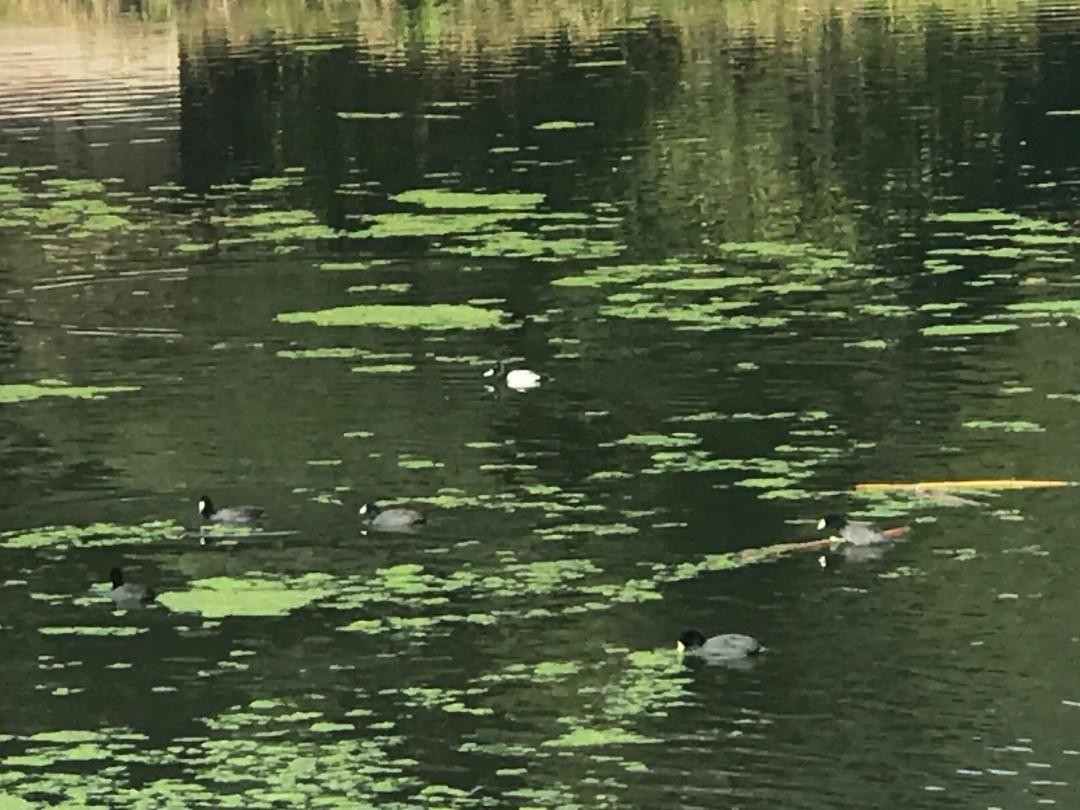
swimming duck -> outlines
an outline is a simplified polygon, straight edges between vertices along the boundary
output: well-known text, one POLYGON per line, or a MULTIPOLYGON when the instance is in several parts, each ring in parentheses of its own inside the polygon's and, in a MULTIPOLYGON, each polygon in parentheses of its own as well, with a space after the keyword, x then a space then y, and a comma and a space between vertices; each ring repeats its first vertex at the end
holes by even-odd
POLYGON ((153 589, 141 584, 125 583, 121 567, 112 567, 110 574, 112 587, 109 593, 110 597, 118 604, 145 604, 151 602, 155 599, 155 593, 153 589))
POLYGON ((204 521, 216 523, 253 523, 264 517, 266 511, 261 508, 252 506, 239 506, 216 509, 208 496, 204 495, 198 501, 198 512, 204 521))
POLYGON ((755 638, 741 634, 723 634, 707 638, 698 630, 691 629, 685 631, 680 635, 676 645, 679 652, 690 655, 696 655, 713 660, 729 660, 743 658, 757 654, 763 650, 762 646, 755 638))
POLYGON ((504 361, 500 360, 482 375, 486 378, 492 378, 498 381, 502 381, 508 387, 520 391, 528 390, 539 386, 541 382, 541 376, 536 372, 526 369, 515 369, 507 370, 504 361))
MULTIPOLYGON (((829 531, 831 539, 857 546, 866 546, 886 542, 893 538, 874 525, 867 522, 849 521, 845 515, 839 514, 831 514, 823 517, 818 521, 817 527, 819 531, 829 531)), ((898 530, 889 530, 894 533, 898 530)), ((906 530, 899 533, 904 534, 906 530)))
POLYGON ((360 506, 359 513, 372 528, 383 530, 398 530, 407 529, 426 521, 426 517, 418 511, 413 509, 396 507, 386 509, 382 509, 372 502, 360 506))

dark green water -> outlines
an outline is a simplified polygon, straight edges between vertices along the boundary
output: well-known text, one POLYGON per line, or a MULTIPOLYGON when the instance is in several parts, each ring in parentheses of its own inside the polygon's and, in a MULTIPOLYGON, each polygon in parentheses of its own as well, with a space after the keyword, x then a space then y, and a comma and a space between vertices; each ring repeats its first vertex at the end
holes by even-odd
POLYGON ((419 7, 268 19, 5 20, 0 46, 0 806, 261 807, 1074 807, 1080 805, 1080 602, 1076 488, 962 492, 970 501, 854 494, 856 482, 1014 477, 1080 480, 1080 224, 1080 5, 994 2, 972 6, 852 6, 842 11, 706 4, 547 19, 498 8, 419 7), (914 528, 910 540, 871 560, 735 553, 814 536, 817 516, 840 510, 914 528), (685 627, 753 633, 770 648, 754 666, 735 669, 680 661, 673 641, 685 627), (260 503, 271 512, 266 533, 197 538, 195 502, 204 491, 220 503, 260 503), (363 533, 356 508, 370 499, 425 508, 430 522, 415 534, 363 533), (113 565, 162 592, 151 609, 113 611, 105 582, 113 565), (486 390, 481 372, 501 357, 545 375, 537 390, 486 390))

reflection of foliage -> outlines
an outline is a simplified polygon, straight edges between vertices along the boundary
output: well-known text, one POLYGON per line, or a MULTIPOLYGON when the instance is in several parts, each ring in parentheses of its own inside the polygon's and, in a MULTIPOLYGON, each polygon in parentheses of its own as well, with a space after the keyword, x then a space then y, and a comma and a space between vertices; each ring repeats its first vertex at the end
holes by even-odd
MULTIPOLYGON (((121 16, 159 22, 173 20, 191 34, 224 26, 228 31, 228 40, 243 48, 268 27, 286 33, 316 35, 338 27, 343 19, 355 23, 374 46, 401 47, 411 40, 458 51, 512 46, 515 36, 542 36, 554 29, 564 29, 575 43, 595 38, 614 28, 624 28, 656 14, 665 14, 684 30, 700 29, 718 17, 716 5, 708 0, 671 4, 656 0, 638 0, 630 4, 599 0, 551 0, 540 5, 522 0, 469 2, 451 4, 425 0, 405 5, 380 3, 375 0, 310 0, 302 5, 288 0, 232 0, 227 4, 212 2, 179 3, 174 0, 143 0, 135 5, 128 0, 12 0, 4 6, 6 20, 61 24, 110 22, 121 16)), ((723 18, 728 28, 756 35, 786 31, 785 41, 809 34, 789 4, 740 2, 724 7, 723 18)), ((1029 9, 1018 0, 1001 0, 988 4, 951 0, 940 5, 978 30, 1029 9)), ((819 1, 799 7, 801 14, 813 18, 833 14, 849 22, 866 4, 849 0, 840 3, 819 1)), ((909 0, 893 7, 898 17, 909 18, 926 7, 916 0, 909 0)), ((302 43, 301 50, 317 54, 335 47, 325 42, 302 43)), ((592 60, 598 68, 619 60, 592 60)))

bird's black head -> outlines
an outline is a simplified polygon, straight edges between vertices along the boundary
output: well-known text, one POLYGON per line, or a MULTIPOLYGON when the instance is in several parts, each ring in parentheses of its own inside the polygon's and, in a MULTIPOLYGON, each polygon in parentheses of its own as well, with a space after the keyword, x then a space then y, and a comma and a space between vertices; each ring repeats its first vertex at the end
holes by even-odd
POLYGON ((202 518, 209 518, 213 515, 215 510, 211 500, 208 496, 204 495, 200 497, 198 504, 198 512, 202 518))
POLYGON ((831 534, 835 535, 842 531, 848 524, 846 516, 841 514, 829 514, 819 519, 817 526, 819 531, 827 531, 831 534))
POLYGON ((694 629, 690 629, 684 631, 679 637, 677 644, 677 648, 681 651, 702 647, 706 640, 705 636, 699 631, 694 629))
POLYGON ((502 378, 506 373, 504 360, 499 360, 482 375, 486 378, 502 378))
POLYGON ((123 574, 121 568, 117 567, 113 567, 110 573, 110 577, 113 588, 120 588, 123 584, 123 574))
POLYGON ((378 515, 381 510, 374 502, 368 502, 361 506, 357 513, 368 520, 372 520, 378 515))

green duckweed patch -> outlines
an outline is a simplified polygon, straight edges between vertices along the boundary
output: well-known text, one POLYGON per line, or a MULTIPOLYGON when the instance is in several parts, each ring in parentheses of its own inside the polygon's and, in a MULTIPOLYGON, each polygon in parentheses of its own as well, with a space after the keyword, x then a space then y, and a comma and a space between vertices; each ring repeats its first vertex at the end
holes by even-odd
POLYGON ((595 122, 589 121, 553 120, 535 124, 534 129, 538 131, 562 131, 595 127, 595 122))
POLYGON ((392 197, 395 202, 414 204, 431 209, 478 209, 501 210, 533 210, 544 201, 546 195, 539 193, 509 192, 475 192, 457 191, 440 188, 408 190, 392 197))
POLYGON ((347 292, 352 293, 384 292, 395 293, 402 293, 407 292, 412 289, 412 284, 407 282, 390 282, 392 283, 373 284, 353 285, 347 288, 347 292))
POLYGON ((110 394, 131 392, 140 390, 140 386, 74 386, 62 381, 52 380, 43 380, 36 383, 0 385, 0 404, 4 404, 31 401, 45 397, 61 397, 74 399, 103 400, 110 394))
POLYGON ((611 68, 626 67, 628 63, 622 59, 614 59, 612 60, 602 60, 582 61, 574 63, 574 67, 578 69, 596 69, 611 68))
POLYGON ((442 213, 422 214, 410 212, 393 212, 376 215, 367 220, 367 227, 348 233, 350 238, 365 239, 460 237, 498 228, 510 221, 531 218, 531 214, 512 211, 477 213, 442 213))
POLYGON ((888 346, 888 342, 883 339, 868 339, 864 340, 850 342, 843 344, 847 348, 858 348, 870 350, 885 350, 888 346))
POLYGON ((963 426, 970 429, 985 430, 998 430, 1007 432, 1026 433, 1045 432, 1045 428, 1034 422, 1023 420, 970 420, 964 422, 963 426))
POLYGON ((754 472, 761 474, 756 477, 742 479, 739 483, 749 486, 786 486, 812 476, 819 458, 792 459, 763 457, 741 458, 717 458, 705 451, 695 450, 663 450, 652 453, 652 465, 642 470, 642 474, 664 474, 669 473, 734 471, 743 474, 754 472))
POLYGON ((0 548, 51 548, 56 549, 121 546, 150 543, 164 539, 175 539, 183 534, 183 527, 171 521, 155 521, 133 526, 108 523, 96 523, 85 526, 47 526, 31 529, 9 531, 0 533, 0 548))
POLYGON ((368 259, 370 260, 352 261, 329 261, 321 262, 318 266, 320 270, 337 271, 366 270, 390 266, 394 264, 394 260, 384 259, 368 259))
POLYGON ((973 211, 967 211, 947 212, 928 216, 926 221, 940 223, 993 223, 1012 222, 1018 220, 1018 215, 995 209, 981 209, 973 211))
POLYGON ((245 215, 217 216, 211 217, 211 222, 229 227, 246 228, 260 228, 302 225, 316 223, 318 219, 313 212, 302 209, 292 210, 272 210, 258 211, 245 215))
POLYGON ((612 728, 581 728, 575 729, 557 738, 546 741, 541 745, 548 747, 572 748, 655 743, 659 743, 659 739, 651 738, 623 728, 614 727, 612 728))
POLYGON ((376 352, 354 347, 325 347, 323 348, 296 350, 281 350, 276 353, 277 357, 288 359, 350 359, 363 358, 375 360, 400 359, 409 357, 409 353, 388 353, 376 352))
POLYGON ((1006 309, 1012 312, 1024 314, 1059 316, 1080 317, 1080 299, 1065 299, 1054 301, 1020 302, 1007 305, 1006 309))
MULTIPOLYGON (((798 281, 780 285, 765 285, 765 277, 740 270, 740 258, 736 257, 728 264, 671 261, 654 264, 630 264, 593 267, 578 274, 561 276, 550 282, 557 288, 585 288, 603 292, 607 298, 599 307, 600 316, 636 320, 668 321, 678 330, 693 331, 772 329, 786 325, 789 321, 788 315, 756 314, 748 312, 760 302, 794 292, 820 290, 820 285, 798 281)), ((800 248, 782 256, 786 272, 793 272, 796 256, 808 274, 818 261, 828 266, 820 272, 830 272, 840 260, 831 255, 817 255, 800 248)), ((746 245, 737 246, 758 260, 763 246, 746 245)))
POLYGON ((331 42, 327 43, 298 43, 293 46, 293 50, 300 53, 320 53, 339 50, 345 47, 345 43, 337 42, 331 42))
POLYGON ((417 457, 407 454, 399 457, 398 466, 404 469, 410 469, 415 470, 441 468, 446 465, 440 462, 430 459, 417 457))
POLYGON ((794 419, 799 413, 792 411, 781 411, 766 413, 743 412, 730 414, 713 411, 706 411, 687 415, 670 417, 667 421, 674 422, 719 422, 731 420, 738 421, 750 421, 785 420, 794 419))
POLYGON ((869 303, 856 305, 856 310, 861 313, 872 316, 896 318, 902 318, 913 314, 914 310, 907 306, 892 304, 869 303))
POLYGON ((401 329, 416 328, 440 331, 454 329, 488 329, 501 327, 505 313, 501 311, 460 304, 402 305, 392 304, 374 304, 341 307, 309 312, 291 312, 279 314, 277 320, 283 323, 311 323, 321 326, 369 326, 401 329))
POLYGON ((111 636, 118 637, 131 637, 148 631, 147 627, 119 626, 46 626, 39 628, 39 632, 44 635, 73 635, 99 637, 111 636))
POLYGON ((470 243, 466 245, 457 245, 446 248, 448 253, 497 258, 527 258, 552 261, 562 259, 594 260, 618 256, 624 249, 624 245, 613 241, 592 239, 585 237, 541 237, 523 231, 501 230, 486 234, 462 236, 462 241, 470 243))
POLYGON ((582 663, 575 661, 544 661, 531 665, 520 663, 509 664, 499 672, 481 676, 479 681, 499 683, 514 681, 525 683, 555 683, 564 681, 577 674, 582 670, 582 663))
POLYGON ((377 365, 359 366, 354 367, 350 370, 355 373, 376 374, 403 374, 415 371, 416 367, 410 364, 375 364, 377 365))
POLYGON ((329 595, 334 591, 328 586, 332 578, 327 575, 311 574, 294 580, 286 580, 257 577, 241 579, 223 576, 193 581, 189 589, 184 591, 170 591, 159 595, 157 601, 173 611, 199 614, 208 618, 218 618, 230 616, 281 616, 329 595))
POLYGON ((127 216, 132 207, 121 202, 130 196, 117 190, 110 190, 103 181, 84 179, 49 178, 41 181, 41 190, 31 191, 9 182, 0 184, 0 204, 15 204, 0 221, 6 227, 35 227, 63 231, 68 239, 81 239, 122 230, 131 231, 139 229, 127 216))
POLYGON ((184 253, 203 253, 213 251, 217 246, 212 243, 205 243, 183 242, 176 246, 177 251, 184 253))
POLYGON ((642 284, 649 279, 659 276, 672 277, 676 280, 688 280, 681 277, 691 274, 717 274, 718 282, 721 286, 738 286, 760 283, 760 279, 752 276, 738 276, 730 277, 722 275, 725 271, 723 267, 717 265, 687 262, 670 261, 656 264, 628 264, 594 267, 574 275, 558 277, 551 282, 554 286, 573 287, 601 287, 607 285, 627 285, 642 284))
POLYGON ((636 534, 639 530, 635 527, 622 523, 609 524, 605 523, 580 523, 564 524, 537 530, 538 534, 552 538, 562 538, 574 534, 590 534, 598 536, 636 534))
POLYGON ((682 447, 700 444, 701 440, 695 433, 674 433, 672 434, 630 434, 616 441, 617 445, 652 447, 682 447))
POLYGON ((290 187, 294 187, 302 184, 304 178, 295 175, 258 177, 253 179, 248 186, 248 191, 259 193, 264 192, 279 191, 290 187))
POLYGON ((750 302, 713 300, 707 303, 687 303, 683 304, 654 301, 610 305, 601 307, 600 311, 602 315, 633 320, 646 320, 667 321, 680 328, 707 331, 711 330, 769 328, 782 326, 788 322, 786 317, 772 316, 734 315, 729 313, 734 310, 744 309, 751 306, 750 302))
POLYGON ((1019 328, 1016 324, 1002 323, 961 323, 957 324, 939 324, 919 329, 924 336, 947 336, 962 337, 978 335, 999 334, 1014 331, 1019 328))
POLYGON ((21 201, 25 196, 22 190, 16 186, 8 183, 0 183, 0 203, 16 203, 21 201))
POLYGON ((693 292, 721 290, 733 287, 761 284, 763 280, 752 276, 703 276, 699 277, 682 278, 666 281, 645 283, 640 286, 642 290, 666 290, 678 292, 688 291, 693 292))
POLYGON ((56 192, 58 196, 72 196, 104 193, 106 189, 105 184, 99 180, 85 178, 81 179, 55 178, 50 178, 42 181, 42 186, 56 192))

